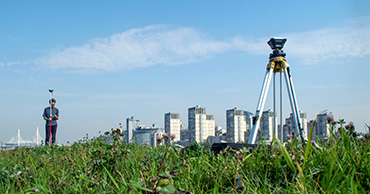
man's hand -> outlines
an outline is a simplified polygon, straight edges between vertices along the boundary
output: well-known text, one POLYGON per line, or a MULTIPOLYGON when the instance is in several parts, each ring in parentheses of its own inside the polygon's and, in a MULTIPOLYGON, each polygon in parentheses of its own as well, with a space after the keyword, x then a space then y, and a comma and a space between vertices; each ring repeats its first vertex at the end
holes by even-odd
POLYGON ((59 120, 59 117, 56 115, 53 117, 57 119, 55 120, 59 120))

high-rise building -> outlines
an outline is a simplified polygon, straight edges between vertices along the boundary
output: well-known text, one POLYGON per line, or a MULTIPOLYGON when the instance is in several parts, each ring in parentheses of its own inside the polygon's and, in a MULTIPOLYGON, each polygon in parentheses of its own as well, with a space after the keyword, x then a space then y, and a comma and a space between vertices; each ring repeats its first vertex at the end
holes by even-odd
POLYGON ((243 110, 236 107, 232 109, 226 111, 227 131, 227 138, 229 142, 236 143, 240 143, 245 142, 245 133, 247 129, 246 126, 247 125, 246 121, 246 117, 243 110))
MULTIPOLYGON (((285 119, 287 120, 283 126, 283 140, 284 142, 287 138, 287 135, 290 134, 290 135, 294 133, 297 136, 299 136, 299 134, 296 134, 294 121, 292 112, 291 114, 290 112, 290 117, 285 119)), ((301 126, 303 130, 303 135, 306 140, 307 138, 307 113, 301 112, 300 113, 300 121, 302 126, 301 126)))
MULTIPOLYGON (((312 140, 316 140, 317 139, 316 136, 319 138, 324 139, 322 138, 328 137, 330 136, 329 123, 328 125, 327 119, 328 113, 320 113, 322 114, 318 114, 317 117, 316 126, 315 124, 313 133, 316 134, 312 136, 312 140)), ((311 129, 312 126, 314 121, 310 121, 308 125, 308 134, 311 129)))
MULTIPOLYGON (((310 120, 307 124, 307 131, 306 132, 308 138, 311 129, 314 123, 314 120, 310 120)), ((313 134, 315 134, 315 129, 313 129, 313 134)), ((313 139, 315 135, 313 135, 312 137, 313 139)))
POLYGON ((133 141, 133 137, 134 131, 135 131, 138 126, 139 128, 140 122, 140 120, 137 120, 134 116, 130 116, 132 117, 126 119, 126 142, 128 143, 132 143, 133 141))
POLYGON ((244 114, 246 118, 246 127, 245 138, 245 142, 248 142, 251 130, 253 126, 253 118, 254 114, 253 113, 248 111, 244 111, 244 114))
POLYGON ((214 136, 215 134, 215 124, 214 115, 212 115, 206 114, 206 109, 197 105, 197 106, 188 109, 188 128, 190 135, 189 139, 191 143, 195 141, 200 143, 206 141, 208 136, 214 136))
POLYGON ((253 113, 248 111, 244 111, 244 115, 246 116, 246 126, 247 130, 251 130, 253 126, 253 118, 254 114, 253 113))
MULTIPOLYGON (((283 142, 284 141, 288 138, 288 133, 289 135, 293 134, 294 128, 291 128, 290 125, 292 125, 288 122, 294 122, 292 121, 287 118, 286 117, 286 121, 284 125, 283 126, 282 132, 283 130, 282 138, 281 136, 279 136, 279 137, 281 141, 281 137, 283 142)), ((278 134, 280 135, 281 135, 282 134, 278 134)))
MULTIPOLYGON (((262 141, 269 142, 271 142, 273 137, 274 122, 274 112, 270 109, 268 110, 263 112, 261 120, 261 125, 258 133, 257 140, 258 141, 259 141, 259 137, 261 137, 262 141)), ((277 117, 275 121, 276 123, 277 121, 277 117)))
POLYGON ((170 112, 165 114, 165 133, 170 134, 174 134, 175 136, 174 142, 180 141, 180 136, 181 124, 182 124, 180 120, 180 114, 178 113, 172 113, 170 112))

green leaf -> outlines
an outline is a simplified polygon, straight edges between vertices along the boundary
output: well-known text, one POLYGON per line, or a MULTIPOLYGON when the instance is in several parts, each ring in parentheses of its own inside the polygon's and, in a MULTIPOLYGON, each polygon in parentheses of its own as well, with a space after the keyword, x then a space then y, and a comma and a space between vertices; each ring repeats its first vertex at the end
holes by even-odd
POLYGON ((163 179, 159 182, 158 186, 168 185, 170 182, 170 180, 168 179, 163 179))

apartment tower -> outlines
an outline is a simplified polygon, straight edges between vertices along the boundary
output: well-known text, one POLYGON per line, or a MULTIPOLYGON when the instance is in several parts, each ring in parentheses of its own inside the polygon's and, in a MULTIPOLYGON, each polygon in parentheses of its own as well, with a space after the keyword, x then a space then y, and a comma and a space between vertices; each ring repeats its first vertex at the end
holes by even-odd
POLYGON ((207 140, 208 136, 214 136, 215 134, 215 124, 214 115, 212 115, 206 114, 206 109, 197 105, 197 106, 188 109, 188 129, 190 134, 189 138, 190 142, 194 142, 195 141, 199 143, 203 142, 207 140))
POLYGON ((174 113, 170 112, 165 114, 165 133, 170 134, 174 134, 175 136, 174 142, 180 141, 180 133, 182 122, 181 124, 180 118, 180 114, 178 113, 174 113))
POLYGON ((247 130, 246 115, 245 115, 243 110, 236 107, 232 109, 226 111, 227 131, 227 141, 229 142, 236 143, 240 143, 245 142, 245 135, 247 130))

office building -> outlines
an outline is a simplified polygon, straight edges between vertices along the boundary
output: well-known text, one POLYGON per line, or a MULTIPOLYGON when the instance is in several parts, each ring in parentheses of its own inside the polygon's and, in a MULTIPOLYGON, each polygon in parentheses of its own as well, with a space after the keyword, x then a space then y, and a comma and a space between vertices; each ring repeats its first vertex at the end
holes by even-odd
POLYGON ((154 125, 151 127, 141 126, 137 127, 134 133, 135 142, 141 145, 157 146, 157 137, 159 136, 163 136, 164 132, 165 133, 163 129, 159 129, 156 125, 154 125))
POLYGON ((245 133, 247 129, 246 117, 243 110, 236 107, 232 109, 226 111, 227 131, 227 141, 229 142, 236 143, 240 143, 245 142, 245 133))
POLYGON ((203 142, 207 140, 208 136, 214 136, 215 132, 215 124, 214 115, 212 115, 206 114, 206 109, 197 105, 197 106, 188 109, 188 128, 190 135, 189 139, 190 143, 195 141, 199 143, 203 142))

